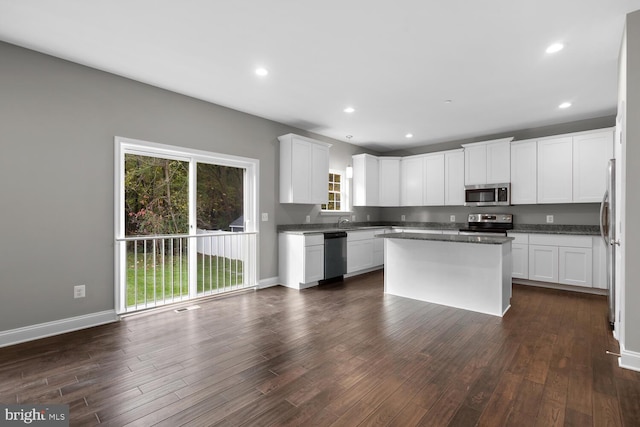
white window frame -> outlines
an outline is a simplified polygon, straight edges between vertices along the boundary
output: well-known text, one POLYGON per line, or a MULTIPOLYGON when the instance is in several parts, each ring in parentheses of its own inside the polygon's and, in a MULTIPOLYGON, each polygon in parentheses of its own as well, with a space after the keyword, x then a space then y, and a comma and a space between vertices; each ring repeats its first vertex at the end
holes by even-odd
MULTIPOLYGON (((123 242, 117 240, 125 238, 125 219, 123 214, 125 206, 124 182, 125 172, 125 154, 133 154, 147 156, 168 158, 190 162, 189 215, 189 237, 197 235, 195 188, 191 188, 196 183, 196 163, 205 163, 245 169, 243 197, 244 218, 245 232, 259 232, 259 205, 258 201, 259 193, 258 179, 259 175, 259 160, 243 157, 175 146, 116 136, 114 140, 115 151, 114 162, 114 210, 115 260, 114 267, 116 312, 120 314, 125 312, 124 301, 119 298, 126 282, 126 269, 120 267, 126 265, 126 251, 121 248, 123 242)), ((251 269, 255 277, 249 278, 253 283, 258 284, 259 244, 255 244, 255 268, 251 269)))
MULTIPOLYGON (((346 171, 330 169, 328 174, 337 174, 341 176, 341 210, 325 210, 321 208, 320 212, 322 216, 323 215, 343 215, 351 212, 350 197, 350 180, 347 176, 346 171)), ((329 176, 327 176, 327 193, 328 191, 329 176)))

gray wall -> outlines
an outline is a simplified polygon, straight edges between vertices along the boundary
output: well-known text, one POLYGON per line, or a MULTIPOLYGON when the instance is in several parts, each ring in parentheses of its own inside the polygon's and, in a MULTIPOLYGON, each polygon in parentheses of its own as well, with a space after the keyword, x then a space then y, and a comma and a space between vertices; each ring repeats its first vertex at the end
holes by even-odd
POLYGON ((622 235, 625 266, 624 282, 625 306, 625 335, 622 340, 627 350, 640 353, 640 309, 640 262, 640 227, 635 226, 635 222, 640 218, 640 192, 637 187, 640 182, 640 168, 634 166, 640 157, 640 79, 636 76, 640 76, 640 10, 628 15, 626 23, 627 45, 627 65, 626 74, 627 78, 626 105, 626 152, 624 160, 626 168, 626 197, 625 208, 626 226, 622 235))
POLYGON ((530 205, 495 207, 463 207, 459 206, 447 207, 419 207, 397 208, 381 208, 380 219, 384 221, 400 221, 402 215, 406 215, 406 221, 431 222, 450 222, 450 215, 455 215, 456 222, 461 223, 467 222, 468 213, 510 213, 514 215, 514 224, 546 224, 546 215, 554 215, 554 224, 587 225, 599 225, 599 204, 589 203, 587 204, 553 205, 530 205))
MULTIPOLYGON (((260 211, 269 213, 269 222, 260 222, 259 279, 278 276, 276 223, 303 222, 305 213, 314 210, 309 206, 281 206, 278 202, 278 136, 291 132, 316 137, 290 127, 7 44, 0 42, 0 127, 1 131, 0 180, 0 234, 2 241, 0 248, 0 331, 106 310, 114 308, 114 201, 114 135, 260 159, 260 211), (73 285, 87 284, 86 298, 73 300, 73 285)), ((365 150, 348 144, 321 138, 332 143, 330 167, 343 169, 350 161, 351 155, 365 150)))

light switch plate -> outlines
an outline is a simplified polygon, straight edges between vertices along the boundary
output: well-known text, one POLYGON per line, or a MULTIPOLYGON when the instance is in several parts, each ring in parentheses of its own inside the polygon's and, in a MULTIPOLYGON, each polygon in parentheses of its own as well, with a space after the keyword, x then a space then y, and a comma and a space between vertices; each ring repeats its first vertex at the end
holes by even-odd
POLYGON ((546 218, 546 222, 549 223, 554 223, 554 216, 552 215, 547 215, 546 218))
POLYGON ((306 223, 310 223, 311 222, 311 218, 310 215, 306 215, 306 218, 305 219, 306 223))
POLYGON ((405 221, 406 219, 406 215, 401 215, 401 221, 405 221))
POLYGON ((450 215, 450 222, 455 222, 456 220, 456 216, 454 215, 450 215))
POLYGON ((261 220, 264 222, 268 221, 268 213, 265 212, 261 214, 261 220))
POLYGON ((367 214, 366 219, 367 217, 367 221, 370 221, 370 214, 367 214))

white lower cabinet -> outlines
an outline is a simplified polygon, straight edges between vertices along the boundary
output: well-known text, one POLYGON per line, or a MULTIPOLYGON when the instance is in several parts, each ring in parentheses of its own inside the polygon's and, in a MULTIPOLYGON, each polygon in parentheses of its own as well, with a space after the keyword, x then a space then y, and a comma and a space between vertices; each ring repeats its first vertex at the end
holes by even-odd
POLYGON ((281 283, 285 286, 297 289, 303 289, 310 286, 314 286, 320 280, 324 278, 324 234, 307 234, 309 235, 281 233, 279 236, 279 275, 281 283))
MULTIPOLYGON (((374 267, 383 266, 384 262, 384 239, 382 238, 374 237, 373 244, 373 263, 374 267)), ((374 231, 374 236, 381 234, 385 234, 386 230, 383 229, 374 231)))
POLYGON ((592 248, 559 247, 558 251, 559 259, 559 283, 564 284, 592 287, 592 248))
POLYGON ((322 280, 324 277, 324 244, 321 245, 305 246, 305 258, 304 281, 307 283, 322 280))
POLYGON ((601 288, 600 280, 605 260, 601 257, 600 248, 596 246, 598 240, 591 236, 567 235, 529 234, 528 241, 524 238, 525 234, 510 233, 509 235, 515 239, 512 245, 513 278, 527 279, 537 281, 585 287, 594 287, 601 288), (599 283, 594 285, 594 276, 599 283))
POLYGON ((549 246, 529 245, 529 279, 534 280, 548 282, 558 282, 558 247, 549 246))
POLYGON ((374 261, 374 230, 357 230, 347 232, 347 274, 350 274, 359 271, 372 268, 375 266, 374 261))
POLYGON ((515 278, 528 279, 528 245, 518 244, 512 243, 512 277, 515 278))
POLYGON ((374 267, 373 255, 374 249, 373 239, 367 240, 347 242, 347 273, 349 274, 358 271, 374 267))
POLYGON ((528 234, 518 233, 510 233, 509 236, 514 238, 512 245, 512 278, 528 279, 528 267, 529 263, 528 244, 528 234))

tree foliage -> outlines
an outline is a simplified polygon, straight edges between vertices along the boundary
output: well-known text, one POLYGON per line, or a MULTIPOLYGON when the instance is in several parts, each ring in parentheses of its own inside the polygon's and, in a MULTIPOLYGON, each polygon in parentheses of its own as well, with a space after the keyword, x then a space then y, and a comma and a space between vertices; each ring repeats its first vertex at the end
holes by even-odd
POLYGON ((126 235, 184 234, 188 232, 188 162, 154 157, 126 154, 125 159, 125 205, 126 235))
POLYGON ((229 225, 243 214, 243 189, 244 169, 209 164, 199 163, 197 169, 197 220, 199 228, 214 230, 229 230, 229 225))
MULTIPOLYGON (((189 230, 189 162, 139 155, 125 154, 125 228, 127 236, 138 235, 187 234, 189 230)), ((197 198, 196 207, 198 227, 213 230, 229 230, 229 225, 243 214, 243 189, 244 169, 202 163, 198 163, 197 172, 197 198)))

